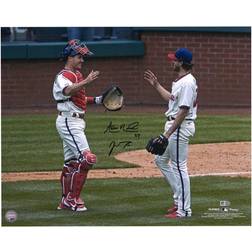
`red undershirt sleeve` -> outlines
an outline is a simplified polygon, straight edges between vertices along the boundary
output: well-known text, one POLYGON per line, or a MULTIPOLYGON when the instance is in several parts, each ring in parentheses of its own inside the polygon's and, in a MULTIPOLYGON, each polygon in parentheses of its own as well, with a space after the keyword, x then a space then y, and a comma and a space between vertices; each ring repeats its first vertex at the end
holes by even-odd
POLYGON ((88 105, 89 104, 94 104, 95 102, 95 97, 86 97, 88 105))

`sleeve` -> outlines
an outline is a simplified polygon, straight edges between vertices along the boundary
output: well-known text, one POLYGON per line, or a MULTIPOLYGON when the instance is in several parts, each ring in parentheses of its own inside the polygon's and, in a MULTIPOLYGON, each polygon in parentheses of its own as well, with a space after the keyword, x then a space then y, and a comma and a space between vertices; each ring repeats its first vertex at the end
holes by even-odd
POLYGON ((181 107, 185 106, 186 107, 191 107, 193 103, 193 87, 189 84, 191 83, 186 83, 186 84, 182 86, 180 95, 179 100, 178 106, 181 107))
POLYGON ((63 92, 64 89, 68 86, 73 84, 70 80, 62 75, 58 75, 56 82, 56 85, 57 89, 56 87, 57 96, 59 96, 63 98, 68 98, 71 96, 65 96, 63 92))
POLYGON ((87 104, 94 104, 95 102, 95 97, 86 97, 87 104))

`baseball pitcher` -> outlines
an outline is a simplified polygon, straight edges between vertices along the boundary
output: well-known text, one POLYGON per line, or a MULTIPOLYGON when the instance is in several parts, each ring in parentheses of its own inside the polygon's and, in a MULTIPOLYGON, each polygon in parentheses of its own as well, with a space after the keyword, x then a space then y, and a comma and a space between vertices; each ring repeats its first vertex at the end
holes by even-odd
POLYGON ((167 120, 166 121, 163 134, 155 138, 150 139, 146 147, 147 151, 155 155, 155 162, 170 185, 173 192, 173 206, 167 210, 165 217, 170 218, 176 218, 189 217, 192 215, 191 204, 190 181, 187 166, 188 150, 189 138, 193 136, 195 132, 195 122, 197 110, 197 87, 196 80, 191 73, 192 65, 192 54, 187 48, 180 48, 174 53, 168 53, 168 59, 172 61, 173 70, 177 73, 177 79, 172 84, 172 90, 170 94, 159 82, 156 76, 148 69, 144 74, 144 79, 153 86, 165 101, 169 102, 168 109, 165 114, 167 120))

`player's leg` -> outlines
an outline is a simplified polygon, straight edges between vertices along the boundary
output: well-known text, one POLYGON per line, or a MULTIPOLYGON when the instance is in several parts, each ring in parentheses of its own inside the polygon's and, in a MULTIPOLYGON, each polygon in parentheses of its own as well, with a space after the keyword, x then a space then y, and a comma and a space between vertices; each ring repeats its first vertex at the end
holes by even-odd
POLYGON ((84 202, 80 197, 80 193, 85 182, 87 177, 88 170, 86 170, 86 172, 82 170, 81 165, 78 161, 74 160, 72 160, 67 163, 68 171, 70 171, 68 178, 68 192, 65 197, 64 200, 64 205, 70 208, 75 211, 84 211, 88 209, 85 206, 84 202))
POLYGON ((166 150, 162 156, 156 155, 155 158, 155 163, 158 167, 164 176, 166 181, 170 185, 173 192, 173 205, 174 209, 178 207, 176 207, 178 204, 178 198, 179 190, 176 176, 174 172, 174 171, 169 163, 170 157, 169 152, 170 147, 169 144, 166 150))
POLYGON ((65 160, 64 163, 60 179, 62 191, 62 196, 61 201, 57 209, 61 209, 68 208, 68 206, 64 205, 64 201, 66 197, 70 191, 71 184, 71 180, 74 170, 72 166, 68 164, 70 164, 72 162, 77 162, 77 159, 76 159, 74 154, 64 141, 63 140, 64 159, 65 160))
MULTIPOLYGON (((85 184, 88 172, 93 165, 96 161, 96 156, 90 152, 88 144, 86 137, 84 133, 85 124, 83 120, 78 120, 70 118, 65 118, 64 127, 60 127, 60 134, 63 139, 68 150, 69 148, 74 155, 74 157, 78 160, 69 162, 68 165, 72 169, 71 175, 70 186, 69 191, 64 202, 64 204, 71 208, 73 210, 78 211, 82 211, 86 210, 84 203, 81 199, 80 196, 83 185, 85 184)), ((69 158, 68 157, 65 151, 65 159, 69 158)))
MULTIPOLYGON (((66 206, 64 206, 64 200, 69 191, 70 187, 70 182, 71 178, 70 173, 66 164, 64 163, 61 174, 60 179, 61 187, 62 191, 61 200, 57 208, 58 210, 66 208, 69 208, 66 206)), ((64 136, 65 123, 64 118, 60 116, 58 116, 56 120, 56 127, 59 134, 63 142, 64 158, 64 160, 75 158, 74 154, 71 150, 66 144, 64 140, 65 134, 64 136)))
POLYGON ((178 207, 177 214, 182 217, 191 216, 192 212, 191 207, 191 203, 190 180, 187 165, 188 151, 189 137, 193 135, 194 131, 193 127, 188 129, 184 126, 178 128, 178 129, 171 137, 169 143, 171 149, 170 153, 171 157, 171 165, 176 175, 178 183, 178 188, 179 193, 178 202, 178 207))
MULTIPOLYGON (((179 189, 176 175, 169 162, 170 160, 170 153, 172 146, 173 145, 169 143, 167 148, 166 149, 166 150, 162 156, 157 155, 155 158, 155 162, 164 176, 166 180, 170 185, 173 192, 173 207, 170 209, 169 210, 173 211, 177 209, 178 201, 179 189)), ((171 125, 171 122, 167 122, 165 125, 165 131, 167 131, 171 125)))
POLYGON ((64 204, 72 209, 72 210, 77 211, 83 211, 87 210, 84 204, 84 202, 80 197, 81 192, 84 184, 85 184, 88 172, 96 161, 95 157, 92 153, 85 151, 83 153, 84 158, 81 162, 79 161, 73 161, 69 162, 68 166, 72 168, 71 178, 69 192, 66 197, 64 201, 64 204), (91 158, 93 163, 92 164, 87 161, 91 156, 91 158))

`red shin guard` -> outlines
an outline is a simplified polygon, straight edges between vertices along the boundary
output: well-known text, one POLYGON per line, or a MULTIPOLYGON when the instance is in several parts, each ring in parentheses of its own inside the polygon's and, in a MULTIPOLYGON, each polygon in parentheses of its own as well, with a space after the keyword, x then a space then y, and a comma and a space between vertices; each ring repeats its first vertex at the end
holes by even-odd
POLYGON ((68 167, 64 166, 63 170, 62 171, 60 179, 62 190, 62 197, 66 197, 70 190, 71 178, 72 175, 70 171, 69 173, 68 167))
POLYGON ((72 185, 70 194, 70 198, 76 198, 76 201, 79 198, 83 187, 86 181, 87 176, 88 172, 88 170, 84 171, 86 172, 81 173, 77 172, 73 175, 72 180, 72 185))
POLYGON ((80 164, 76 162, 75 161, 74 167, 78 166, 78 169, 73 169, 75 170, 71 173, 70 184, 68 182, 68 199, 74 199, 78 200, 78 197, 79 199, 83 187, 86 181, 88 172, 91 167, 91 165, 87 164, 86 161, 84 161, 80 164))
POLYGON ((83 153, 85 160, 84 160, 80 163, 76 161, 71 161, 67 164, 64 167, 60 178, 62 189, 62 199, 66 198, 75 205, 78 204, 83 204, 83 202, 80 198, 80 195, 83 187, 86 181, 88 172, 96 161, 96 156, 90 152, 88 151, 83 153))

